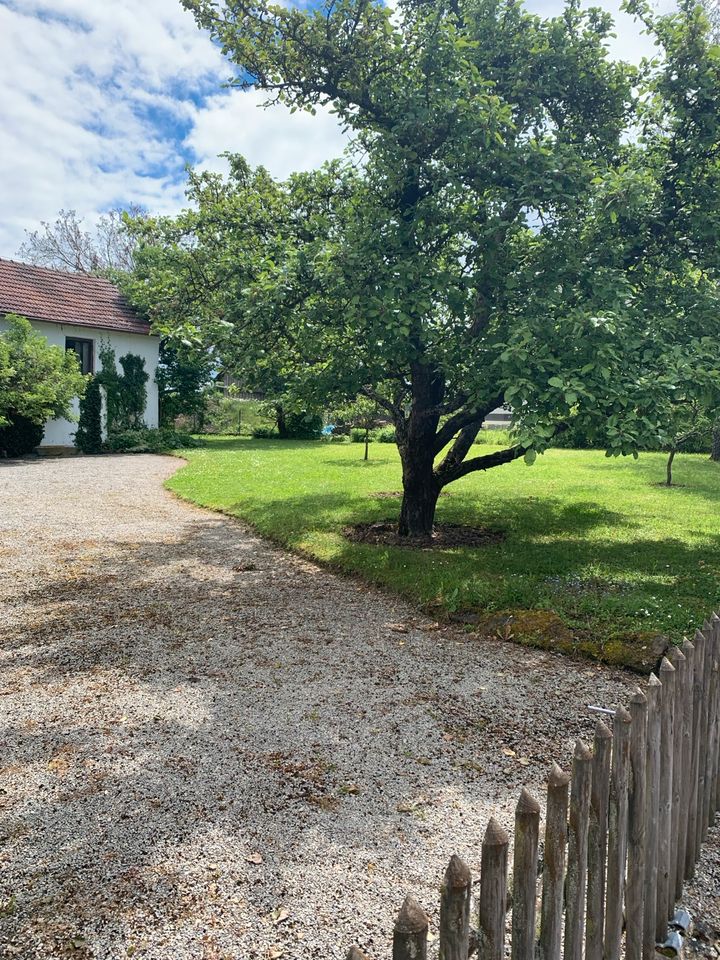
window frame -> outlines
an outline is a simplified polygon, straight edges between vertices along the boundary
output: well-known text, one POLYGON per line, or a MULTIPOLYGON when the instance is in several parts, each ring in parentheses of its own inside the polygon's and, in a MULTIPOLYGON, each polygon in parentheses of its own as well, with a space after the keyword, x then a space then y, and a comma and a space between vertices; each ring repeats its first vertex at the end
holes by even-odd
POLYGON ((73 336, 65 336, 65 348, 66 352, 72 350, 79 359, 82 373, 94 375, 95 369, 95 341, 90 338, 85 338, 73 336), (74 344, 88 345, 89 351, 88 361, 89 369, 84 369, 83 358, 83 354, 76 349, 74 344))

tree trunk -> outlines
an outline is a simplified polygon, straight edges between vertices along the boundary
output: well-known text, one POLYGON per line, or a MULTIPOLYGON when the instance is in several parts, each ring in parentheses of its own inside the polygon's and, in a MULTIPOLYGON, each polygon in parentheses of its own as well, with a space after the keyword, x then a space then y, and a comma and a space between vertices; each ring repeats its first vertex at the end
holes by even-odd
POLYGON ((411 537, 428 538, 432 537, 436 506, 441 487, 434 473, 432 452, 428 452, 415 446, 409 446, 401 451, 403 467, 403 497, 399 525, 399 533, 401 537, 411 537))
POLYGON ((277 404, 275 408, 276 416, 276 420, 278 431, 280 438, 287 438, 287 430, 284 410, 281 404, 277 404))
POLYGON ((712 440, 712 448, 711 457, 713 461, 720 462, 720 420, 715 422, 713 427, 712 440))
POLYGON ((676 450, 674 449, 670 451, 667 463, 666 474, 666 486, 671 488, 672 484, 672 474, 673 462, 676 454, 676 450))
POLYGON ((369 457, 369 429, 370 428, 366 427, 365 432, 365 437, 364 460, 367 461, 369 457))

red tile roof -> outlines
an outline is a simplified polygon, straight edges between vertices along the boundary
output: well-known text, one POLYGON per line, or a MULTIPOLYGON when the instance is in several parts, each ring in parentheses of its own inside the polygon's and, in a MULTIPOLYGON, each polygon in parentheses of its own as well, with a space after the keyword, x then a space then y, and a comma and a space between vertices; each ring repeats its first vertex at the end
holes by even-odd
POLYGON ((150 324, 139 317, 124 299, 117 287, 105 279, 80 273, 74 273, 0 259, 0 314, 16 313, 31 319, 63 324, 93 327, 149 335, 150 324))

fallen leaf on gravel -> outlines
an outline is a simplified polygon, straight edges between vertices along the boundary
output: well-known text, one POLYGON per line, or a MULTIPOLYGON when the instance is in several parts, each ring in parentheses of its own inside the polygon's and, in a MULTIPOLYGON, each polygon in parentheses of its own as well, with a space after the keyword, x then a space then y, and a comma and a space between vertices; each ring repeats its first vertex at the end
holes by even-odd
POLYGON ((524 766, 528 766, 530 765, 530 761, 528 758, 524 757, 520 757, 519 759, 518 757, 518 763, 524 766))
POLYGON ((284 953, 283 947, 270 947, 267 954, 268 960, 278 960, 278 958, 282 957, 284 953))
POLYGON ((511 757, 515 757, 517 753, 513 750, 509 748, 504 748, 503 747, 502 752, 505 756, 511 757))
POLYGON ((263 863, 263 859, 262 855, 258 852, 253 852, 246 856, 245 859, 248 862, 258 865, 263 863))
POLYGON ((281 923, 289 917, 289 910, 284 907, 280 907, 275 910, 271 913, 271 917, 274 923, 277 924, 281 923))
POLYGON ((407 625, 402 623, 388 623, 388 628, 392 631, 397 633, 401 633, 405 634, 409 632, 409 629, 407 625))

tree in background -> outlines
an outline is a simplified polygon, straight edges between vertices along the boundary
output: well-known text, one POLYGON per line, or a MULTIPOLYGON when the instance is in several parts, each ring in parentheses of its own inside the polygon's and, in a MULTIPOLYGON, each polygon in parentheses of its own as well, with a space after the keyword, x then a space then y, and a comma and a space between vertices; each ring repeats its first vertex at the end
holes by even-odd
POLYGON ((165 426, 172 426, 179 416, 186 416, 201 422, 207 401, 207 388, 210 383, 213 369, 213 361, 209 351, 195 350, 180 342, 163 339, 160 345, 159 361, 155 376, 159 391, 160 423, 165 426))
POLYGON ((72 416, 71 403, 74 398, 82 395, 86 386, 86 378, 81 374, 77 358, 74 353, 49 344, 45 337, 34 332, 28 320, 15 315, 8 315, 5 319, 9 328, 0 334, 0 455, 13 457, 29 453, 42 441, 46 420, 72 416))
POLYGON ((27 231, 27 238, 18 251, 18 255, 22 260, 36 265, 71 271, 87 273, 127 272, 133 269, 135 245, 133 235, 126 230, 124 219, 126 214, 134 218, 142 217, 144 213, 140 206, 132 204, 125 209, 116 208, 100 216, 91 232, 84 228, 84 222, 74 210, 61 210, 53 223, 41 221, 41 230, 27 231))
POLYGON ((333 412, 332 417, 346 425, 364 431, 364 454, 363 458, 366 462, 369 458, 369 449, 370 431, 377 426, 380 420, 380 409, 377 402, 367 397, 360 396, 353 402, 340 407, 333 412))

